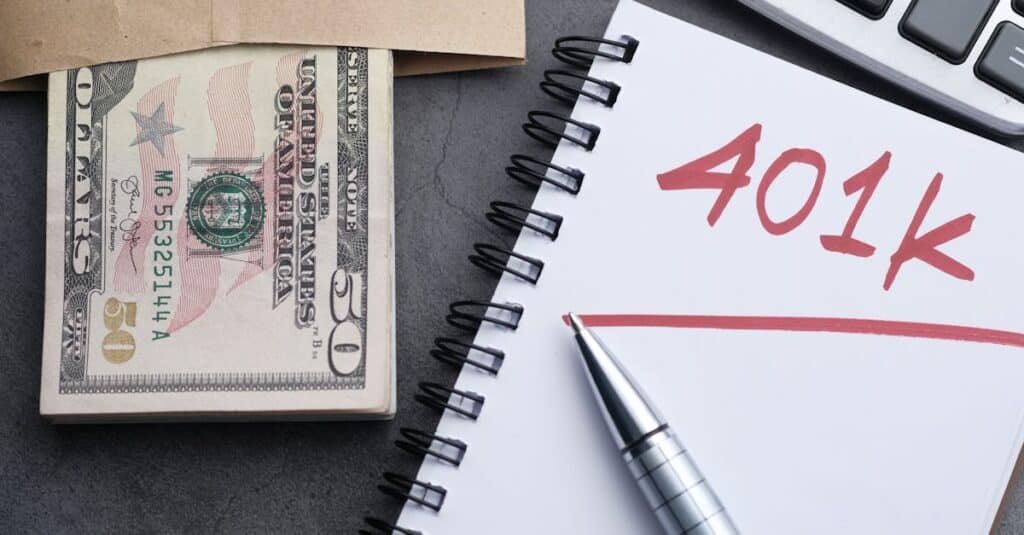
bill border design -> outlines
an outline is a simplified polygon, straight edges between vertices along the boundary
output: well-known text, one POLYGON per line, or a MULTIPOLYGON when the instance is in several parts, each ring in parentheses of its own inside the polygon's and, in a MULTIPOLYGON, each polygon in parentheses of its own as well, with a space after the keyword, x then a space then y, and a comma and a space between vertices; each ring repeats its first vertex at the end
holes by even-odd
POLYGON ((231 372, 225 373, 128 374, 124 375, 92 375, 81 381, 72 381, 62 384, 61 393, 72 394, 150 393, 187 392, 213 392, 292 391, 301 389, 306 391, 352 389, 360 388, 361 377, 340 378, 329 372, 269 372, 257 373, 231 372))

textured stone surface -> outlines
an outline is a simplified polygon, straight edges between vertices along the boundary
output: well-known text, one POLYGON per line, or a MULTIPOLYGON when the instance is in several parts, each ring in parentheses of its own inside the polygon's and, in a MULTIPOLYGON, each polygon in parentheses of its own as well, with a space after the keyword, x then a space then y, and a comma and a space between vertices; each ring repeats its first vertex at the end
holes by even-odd
MULTIPOLYGON (((489 201, 498 198, 528 203, 532 194, 503 177, 508 154, 521 151, 545 158, 549 153, 525 137, 518 128, 528 110, 554 106, 536 87, 542 71, 555 65, 548 53, 556 35, 601 34, 615 4, 613 0, 527 0, 529 63, 526 67, 396 80, 395 97, 397 213, 399 408, 396 421, 367 423, 199 424, 54 427, 37 416, 43 303, 45 100, 41 94, 0 94, 0 325, 0 524, 5 532, 224 532, 317 531, 354 534, 367 513, 393 519, 401 505, 375 491, 379 475, 385 468, 414 474, 418 460, 390 446, 402 425, 432 429, 438 416, 412 401, 417 381, 452 382, 456 374, 427 355, 434 336, 452 331, 442 322, 449 300, 489 297, 495 282, 464 260, 475 241, 503 239, 482 216, 489 201)), ((803 42, 730 0, 651 0, 660 9, 866 91, 944 119, 950 118, 902 91, 803 42)), ((1015 490, 1000 533, 1024 532, 1024 493, 1015 490)))

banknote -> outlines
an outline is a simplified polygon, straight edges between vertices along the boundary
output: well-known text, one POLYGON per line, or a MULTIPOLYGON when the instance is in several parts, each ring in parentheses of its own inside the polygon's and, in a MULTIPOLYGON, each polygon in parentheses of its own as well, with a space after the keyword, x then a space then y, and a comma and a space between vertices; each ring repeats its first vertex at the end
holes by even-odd
POLYGON ((393 414, 395 389, 392 119, 392 72, 390 51, 351 48, 244 45, 75 69, 50 75, 47 192, 46 307, 40 413, 58 421, 222 417, 386 417, 393 414))

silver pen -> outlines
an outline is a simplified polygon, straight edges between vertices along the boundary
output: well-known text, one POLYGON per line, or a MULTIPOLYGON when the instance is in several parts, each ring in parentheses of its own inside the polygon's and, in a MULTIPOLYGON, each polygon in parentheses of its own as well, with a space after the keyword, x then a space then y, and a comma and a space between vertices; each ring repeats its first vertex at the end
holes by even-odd
POLYGON ((676 535, 726 535, 740 533, 707 481, 668 425, 635 382, 612 354, 594 334, 587 329, 576 314, 570 313, 569 318, 582 354, 582 360, 606 421, 628 467, 666 533, 676 535))

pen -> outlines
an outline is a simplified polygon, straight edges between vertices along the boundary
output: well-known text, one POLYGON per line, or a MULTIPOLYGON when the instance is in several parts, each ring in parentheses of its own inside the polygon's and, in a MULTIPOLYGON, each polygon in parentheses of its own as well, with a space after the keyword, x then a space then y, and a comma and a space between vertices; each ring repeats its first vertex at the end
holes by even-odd
POLYGON ((604 417, 628 467, 666 533, 676 535, 716 535, 739 534, 738 530, 707 481, 668 425, 632 378, 600 340, 587 328, 577 314, 569 313, 569 321, 575 333, 589 381, 601 407, 604 417))

